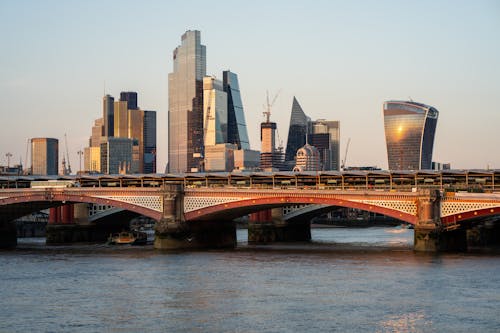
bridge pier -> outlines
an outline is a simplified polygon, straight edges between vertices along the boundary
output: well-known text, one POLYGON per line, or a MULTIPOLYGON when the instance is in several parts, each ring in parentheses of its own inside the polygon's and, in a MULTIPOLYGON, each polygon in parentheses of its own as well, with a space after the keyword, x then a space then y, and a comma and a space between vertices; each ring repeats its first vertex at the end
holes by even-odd
POLYGON ((184 221, 183 204, 183 194, 182 185, 166 185, 163 201, 163 216, 161 220, 156 222, 154 246, 157 249, 166 249, 170 250, 179 249, 223 248, 234 248, 236 245, 236 225, 234 221, 196 221, 188 222, 184 221))
POLYGON ((13 221, 2 221, 0 224, 0 249, 4 249, 15 248, 17 245, 17 230, 16 223, 13 221))
POLYGON ((283 211, 281 207, 262 211, 250 215, 250 219, 248 225, 248 243, 259 244, 277 242, 300 242, 311 241, 310 220, 291 223, 288 222, 283 219, 283 211))
POLYGON ((439 191, 430 191, 429 196, 420 198, 417 205, 417 216, 418 220, 414 229, 414 250, 424 252, 455 251, 463 251, 467 250, 467 235, 466 230, 459 228, 451 230, 444 229, 441 222, 441 195, 439 191))

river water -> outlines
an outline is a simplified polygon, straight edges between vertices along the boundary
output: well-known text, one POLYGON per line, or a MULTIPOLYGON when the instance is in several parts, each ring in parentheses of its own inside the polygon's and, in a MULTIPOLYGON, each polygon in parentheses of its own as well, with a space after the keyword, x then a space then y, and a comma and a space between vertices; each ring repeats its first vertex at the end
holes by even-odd
POLYGON ((369 228, 363 229, 330 228, 312 230, 313 241, 308 244, 286 244, 263 246, 248 246, 246 230, 238 230, 238 249, 217 251, 163 252, 146 247, 96 245, 46 246, 43 239, 20 239, 17 250, 0 251, 0 332, 469 332, 500 332, 500 253, 420 254, 412 252, 413 231, 399 228, 369 228))

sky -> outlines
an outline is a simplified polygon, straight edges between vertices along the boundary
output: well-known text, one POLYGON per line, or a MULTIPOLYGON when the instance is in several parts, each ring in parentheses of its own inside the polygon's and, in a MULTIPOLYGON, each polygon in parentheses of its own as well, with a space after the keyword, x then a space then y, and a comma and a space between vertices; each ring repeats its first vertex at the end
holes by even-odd
POLYGON ((306 114, 313 119, 340 120, 341 160, 351 139, 345 165, 388 167, 382 111, 383 102, 389 100, 412 100, 433 106, 440 111, 434 146, 433 160, 450 164, 455 169, 500 168, 500 1, 321 1, 259 1, 127 1, 61 1, 0 0, 0 165, 7 165, 6 153, 11 153, 10 165, 25 160, 28 139, 34 137, 52 137, 60 139, 60 154, 66 151, 63 135, 67 134, 67 148, 73 172, 80 169, 79 151, 87 146, 94 120, 102 116, 102 97, 105 92, 118 99, 121 91, 137 91, 140 109, 157 111, 158 172, 163 172, 167 161, 168 74, 173 70, 172 51, 181 43, 181 35, 187 30, 200 30, 202 42, 207 47, 207 74, 222 78, 222 71, 229 69, 238 74, 251 148, 260 150, 260 130, 267 90, 271 97, 280 92, 272 109, 271 120, 277 122, 279 138, 285 146, 293 97, 297 98, 306 114))

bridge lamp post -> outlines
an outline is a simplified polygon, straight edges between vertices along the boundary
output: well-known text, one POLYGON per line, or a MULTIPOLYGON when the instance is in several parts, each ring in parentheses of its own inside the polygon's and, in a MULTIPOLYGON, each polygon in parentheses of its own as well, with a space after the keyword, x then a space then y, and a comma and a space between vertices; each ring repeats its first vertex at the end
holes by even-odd
POLYGON ((81 163, 83 152, 84 151, 80 150, 76 153, 79 155, 79 174, 81 174, 81 163))

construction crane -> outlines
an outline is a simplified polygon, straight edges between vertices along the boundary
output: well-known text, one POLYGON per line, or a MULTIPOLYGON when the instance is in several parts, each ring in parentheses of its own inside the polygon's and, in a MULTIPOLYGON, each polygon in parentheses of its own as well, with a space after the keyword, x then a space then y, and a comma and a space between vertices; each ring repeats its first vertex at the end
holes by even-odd
POLYGON ((65 132, 64 136, 65 142, 66 158, 66 162, 63 154, 63 159, 62 163, 63 167, 63 173, 64 175, 68 175, 72 173, 71 169, 69 156, 67 140, 67 136, 65 132), (67 168, 66 166, 67 164, 67 168))
POLYGON ((25 166, 26 174, 30 174, 30 171, 28 170, 32 169, 28 166, 28 157, 29 149, 31 141, 28 137, 27 142, 25 158, 25 166))
POLYGON ((341 170, 344 170, 345 168, 346 161, 349 147, 351 139, 352 138, 348 138, 348 139, 345 152, 343 160, 341 162, 341 170))
POLYGON ((263 114, 266 118, 266 123, 270 123, 271 109, 275 102, 281 90, 277 92, 272 100, 272 102, 269 101, 269 93, 270 92, 266 91, 266 106, 264 106, 265 112, 264 110, 263 114))

